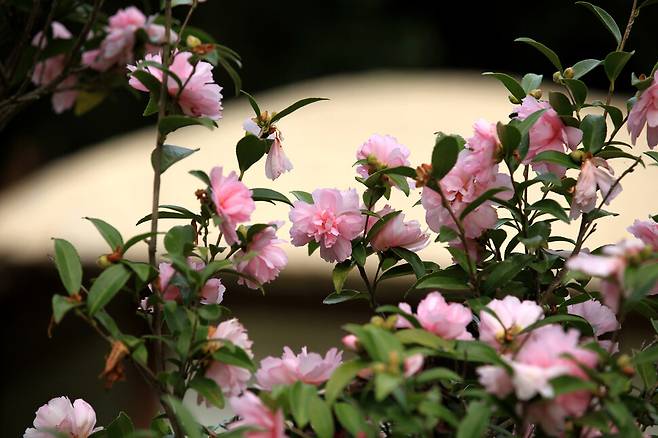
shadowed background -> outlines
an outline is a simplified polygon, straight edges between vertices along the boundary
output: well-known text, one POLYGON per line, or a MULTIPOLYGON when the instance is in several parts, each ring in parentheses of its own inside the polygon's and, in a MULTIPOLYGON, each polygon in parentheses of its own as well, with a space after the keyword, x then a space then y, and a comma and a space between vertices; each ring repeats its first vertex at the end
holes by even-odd
MULTIPOLYGON (((512 42, 516 36, 530 36, 554 48, 567 66, 585 58, 603 58, 615 42, 590 12, 567 1, 447 2, 365 0, 357 2, 345 0, 319 3, 292 1, 273 3, 213 1, 202 4, 192 23, 243 55, 243 89, 264 97, 263 108, 277 109, 312 92, 333 99, 302 110, 281 123, 296 170, 272 185, 278 190, 311 190, 318 186, 354 187, 352 161, 357 145, 373 132, 395 135, 411 148, 414 165, 429 159, 433 131, 442 130, 470 136, 470 125, 478 116, 504 121, 510 108, 503 88, 492 79, 478 77, 481 71, 536 72, 550 79, 553 70, 546 60, 532 49, 512 42), (343 77, 312 82, 302 81, 336 75, 343 77)), ((34 410, 53 396, 64 394, 84 398, 97 408, 100 425, 108 422, 122 406, 141 422, 148 402, 136 376, 105 393, 98 378, 107 346, 75 318, 66 319, 49 341, 46 335, 52 293, 61 291, 54 268, 48 261, 51 235, 66 237, 81 247, 88 280, 97 273, 92 260, 103 249, 91 226, 78 219, 84 215, 103 217, 127 234, 137 232, 129 226, 148 209, 148 158, 153 138, 152 129, 110 139, 153 124, 153 119, 140 117, 145 100, 125 90, 115 92, 104 104, 81 117, 52 114, 48 101, 40 102, 16 118, 1 135, 0 174, 0 306, 3 310, 2 351, 10 371, 0 393, 0 423, 5 436, 18 436, 32 420, 34 410), (131 174, 141 167, 123 167, 141 160, 143 176, 131 174)), ((258 357, 279 353, 284 342, 296 349, 303 344, 320 351, 338 343, 341 323, 367 319, 369 310, 362 302, 334 307, 322 306, 321 299, 331 291, 330 267, 315 259, 307 261, 291 250, 300 264, 292 264, 263 297, 229 283, 226 302, 249 330, 258 357)), ((183 176, 187 169, 222 164, 234 168, 233 146, 240 135, 240 121, 250 113, 244 99, 234 101, 230 81, 220 73, 216 80, 225 87, 226 117, 213 134, 193 129, 177 138, 182 146, 201 147, 203 151, 164 174, 164 200, 194 208, 190 194, 196 184, 183 176)), ((658 57, 656 42, 658 8, 648 8, 639 19, 627 46, 639 53, 630 60, 628 72, 649 72, 658 57)), ((635 194, 624 192, 624 216, 613 230, 608 224, 609 241, 620 238, 628 221, 656 211, 656 200, 637 203, 635 194)), ((125 328, 142 329, 128 302, 118 302, 109 311, 122 317, 125 328)), ((599 1, 624 27, 630 1, 599 1)), ((287 217, 287 208, 258 205, 266 211, 260 219, 287 217)), ((255 187, 266 184, 260 164, 251 171, 247 183, 255 187)), ((601 68, 588 76, 588 83, 601 89, 608 85, 601 68)), ((401 282, 385 291, 391 301, 398 300, 408 283, 401 282)), ((104 9, 111 13, 129 3, 113 1, 104 9)), ((621 92, 630 92, 623 75, 621 92)), ((642 180, 634 179, 630 187, 642 187, 642 180)), ((655 169, 643 177, 655 180, 655 169)))

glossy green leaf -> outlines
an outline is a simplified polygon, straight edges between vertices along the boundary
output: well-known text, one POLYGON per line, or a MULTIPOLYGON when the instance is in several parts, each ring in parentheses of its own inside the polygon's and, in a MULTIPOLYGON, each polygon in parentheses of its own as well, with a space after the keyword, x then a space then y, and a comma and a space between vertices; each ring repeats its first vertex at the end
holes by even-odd
POLYGON ((108 223, 100 219, 88 217, 84 218, 88 220, 93 224, 110 247, 111 250, 114 251, 123 247, 124 243, 121 235, 117 229, 108 223))
POLYGON ((562 65, 557 55, 554 51, 547 47, 543 44, 536 41, 530 38, 524 37, 515 39, 515 42, 520 42, 525 43, 533 47, 542 53, 559 71, 563 71, 562 65))
POLYGON ((211 182, 209 177, 204 171, 200 170, 192 170, 188 172, 188 173, 194 176, 199 179, 203 182, 208 186, 210 186, 211 182))
POLYGON ((331 404, 337 399, 343 390, 356 376, 358 372, 367 367, 368 363, 358 359, 353 359, 342 363, 332 374, 325 387, 325 399, 331 404))
POLYGON ((180 115, 170 115, 162 118, 158 126, 158 130, 163 137, 178 129, 183 127, 195 125, 203 126, 209 129, 216 127, 216 123, 209 118, 201 117, 195 117, 180 115))
POLYGON ((586 59, 581 61, 580 61, 573 65, 572 68, 574 70, 574 74, 573 79, 579 79, 603 63, 601 60, 593 59, 586 59))
POLYGON ((52 302, 53 316, 55 323, 59 323, 68 312, 74 308, 80 306, 81 303, 70 298, 62 295, 53 295, 52 302))
POLYGON ((82 268, 80 258, 74 246, 68 241, 61 239, 54 239, 54 247, 55 253, 54 260, 61 280, 65 288, 71 296, 79 293, 81 287, 82 277, 82 268))
POLYGON ((224 407, 225 403, 222 390, 214 380, 197 375, 189 382, 189 387, 194 390, 208 402, 221 409, 224 407))
POLYGON ((239 91, 247 97, 250 104, 254 112, 256 117, 260 117, 262 112, 261 111, 254 97, 250 94, 243 90, 239 91))
POLYGON ((330 100, 326 98, 306 98, 298 101, 287 107, 281 111, 274 114, 271 119, 271 123, 274 123, 279 120, 297 110, 307 105, 320 101, 330 100))
POLYGON ((315 387, 310 385, 305 384, 301 381, 297 381, 289 387, 288 395, 289 403, 295 422, 299 428, 304 428, 309 422, 309 412, 311 400, 317 397, 317 391, 315 387))
POLYGON ((370 297, 368 293, 351 289, 344 289, 339 292, 334 292, 330 294, 323 299, 323 304, 329 304, 327 305, 343 303, 347 301, 358 300, 370 300, 370 297))
POLYGON ((543 161, 552 163, 557 164, 564 167, 572 169, 580 169, 580 167, 571 159, 569 155, 556 151, 545 151, 538 154, 533 160, 533 162, 541 162, 543 161))
POLYGON ((589 322, 580 316, 568 314, 557 314, 549 316, 530 325, 524 328, 521 333, 528 333, 540 327, 551 324, 568 323, 577 327, 583 336, 593 336, 593 330, 589 322))
POLYGON ((131 273, 126 267, 121 264, 117 264, 109 267, 101 273, 91 286, 87 300, 88 311, 92 316, 107 305, 121 289, 130 277, 131 273))
POLYGON ((333 438, 335 429, 334 426, 334 422, 331 410, 325 401, 316 396, 310 399, 309 408, 310 423, 318 438, 333 438))
POLYGON ((457 430, 457 438, 466 438, 483 437, 488 429, 489 421, 492 414, 491 407, 486 402, 477 400, 478 401, 472 401, 468 406, 465 417, 461 421, 457 430))
POLYGON ((247 134, 239 140, 236 146, 236 153, 239 165, 240 171, 244 173, 247 170, 254 164, 260 160, 268 151, 272 140, 262 139, 250 134, 247 134))
POLYGON ((193 247, 196 234, 193 228, 189 225, 184 225, 180 226, 176 226, 170 229, 165 236, 164 241, 164 246, 169 253, 173 255, 180 255, 185 256, 193 247))
POLYGON ((358 408, 351 404, 347 403, 337 403, 334 407, 334 411, 338 420, 343 427, 349 432, 351 436, 363 436, 364 434, 368 437, 372 436, 370 429, 363 415, 358 408))
POLYGON ((414 287, 417 289, 435 289, 459 291, 469 290, 468 280, 463 271, 455 271, 441 270, 426 275, 421 278, 414 287))
POLYGON ((506 74, 502 73, 486 72, 482 75, 494 77, 500 81, 514 97, 520 101, 526 97, 527 93, 519 82, 514 78, 506 74))
POLYGON ((171 396, 165 396, 166 400, 172 407, 176 416, 180 422, 182 427, 188 438, 202 438, 202 435, 199 423, 194 416, 182 402, 171 396))
POLYGON ((541 212, 550 214, 566 223, 570 223, 570 220, 563 207, 556 201, 552 199, 543 199, 527 207, 528 210, 536 210, 541 212))
POLYGON ((608 54, 603 62, 605 71, 608 78, 611 82, 615 81, 634 52, 615 51, 608 54))
POLYGON ((584 117, 580 125, 580 128, 583 133, 582 143, 586 151, 588 151, 594 154, 600 150, 605 142, 607 133, 606 124, 605 119, 603 115, 588 114, 588 115, 584 117))
POLYGON ((594 13, 597 17, 604 25, 612 35, 617 43, 620 44, 622 37, 621 32, 617 24, 613 18, 610 14, 600 7, 587 2, 579 1, 574 4, 582 5, 594 13))
POLYGON ((573 107, 568 97, 562 93, 550 91, 549 96, 549 102, 551 106, 559 115, 566 116, 571 116, 573 112, 573 107))
POLYGON ((159 169, 160 173, 164 173, 167 169, 177 162, 198 151, 200 149, 190 149, 174 145, 164 144, 160 149, 159 155, 157 149, 154 149, 151 154, 151 163, 154 170, 155 171, 157 167, 157 157, 160 156, 160 162, 159 169))
POLYGON ((336 264, 333 270, 332 275, 332 280, 335 292, 339 292, 339 293, 343 290, 343 286, 346 280, 348 275, 355 266, 354 262, 350 260, 346 260, 346 261, 336 264))
POLYGON ((543 80, 543 76, 538 74, 529 73, 524 75, 521 82, 521 85, 526 94, 535 89, 539 89, 543 80))
POLYGON ((514 255, 495 265, 487 277, 482 286, 485 291, 493 291, 504 286, 520 273, 527 265, 531 259, 524 255, 514 255))
POLYGON ((302 201, 309 204, 314 204, 314 201, 311 194, 307 192, 301 191, 292 191, 293 196, 298 200, 302 201))
POLYGON ((274 202, 272 201, 282 202, 292 206, 292 202, 283 194, 274 190, 266 188, 251 188, 252 196, 253 201, 263 201, 274 202))
POLYGON ((481 205, 486 202, 490 200, 497 194, 501 192, 509 190, 508 188, 502 187, 490 189, 484 193, 476 198, 473 202, 469 203, 465 209, 461 212, 459 219, 462 221, 466 219, 469 214, 481 205))
POLYGON ((437 180, 441 179, 455 166, 459 152, 459 147, 456 138, 452 136, 438 136, 432 154, 432 177, 437 180))
POLYGON ((405 248, 399 247, 395 247, 390 250, 397 255, 397 256, 406 261, 411 265, 417 278, 422 278, 425 274, 425 267, 421 259, 416 253, 405 248))

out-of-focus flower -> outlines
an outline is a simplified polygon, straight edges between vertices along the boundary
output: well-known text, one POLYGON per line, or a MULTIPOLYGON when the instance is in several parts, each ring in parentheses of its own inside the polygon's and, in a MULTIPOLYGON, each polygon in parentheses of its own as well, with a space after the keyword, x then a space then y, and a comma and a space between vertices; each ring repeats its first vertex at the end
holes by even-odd
POLYGON ((312 193, 313 203, 311 204, 299 200, 294 203, 289 215, 292 225, 290 232, 293 246, 302 246, 314 241, 320 243, 320 254, 323 259, 329 262, 342 262, 350 256, 352 251, 351 240, 357 237, 364 230, 364 219, 360 211, 359 197, 355 189, 341 191, 334 189, 317 189, 312 193))
POLYGON ((647 143, 652 150, 658 143, 658 83, 655 77, 652 83, 647 89, 645 89, 639 97, 629 113, 627 127, 630 134, 633 145, 635 145, 638 137, 641 133, 646 123, 647 126, 647 143))
POLYGON ((404 369, 404 377, 410 377, 414 375, 420 371, 423 367, 424 363, 424 358, 422 354, 418 353, 409 356, 405 358, 403 363, 404 369))
POLYGON ((618 330, 620 327, 614 312, 608 307, 602 304, 598 301, 593 299, 584 302, 567 306, 568 313, 580 316, 588 321, 594 331, 594 335, 597 341, 603 348, 612 353, 618 351, 618 345, 611 342, 612 341, 597 339, 603 335, 618 330))
MULTIPOLYGON (((168 92, 170 96, 177 98, 177 102, 185 114, 196 117, 207 117, 216 121, 222 117, 221 92, 222 88, 214 82, 212 74, 213 65, 204 61, 199 61, 193 66, 188 60, 193 55, 189 52, 176 52, 173 56, 173 61, 169 69, 180 81, 168 75, 167 86, 168 92), (184 88, 179 92, 182 84, 184 88)), ((162 71, 155 67, 137 64, 135 65, 127 65, 127 69, 131 72, 141 69, 145 70, 159 81, 162 81, 163 75, 162 71)), ((148 92, 148 88, 135 77, 131 75, 129 85, 138 90, 148 92)), ((160 54, 147 54, 144 60, 159 63, 163 63, 160 54)))
POLYGON ((53 430, 72 438, 86 438, 102 428, 95 428, 96 420, 96 415, 94 410, 88 403, 81 399, 76 399, 72 404, 68 397, 58 397, 50 400, 47 404, 42 406, 37 410, 35 418, 33 422, 33 428, 27 428, 23 436, 25 438, 51 438, 53 430))
MULTIPOLYGON (((439 292, 434 291, 428 294, 418 305, 416 316, 417 320, 424 329, 437 335, 445 339, 450 339, 469 340, 473 339, 472 335, 466 330, 466 326, 472 321, 472 313, 468 308, 458 303, 448 303, 439 292)), ((397 328, 410 327, 410 324, 403 318, 399 318, 396 324, 397 328)), ((399 303, 400 309, 409 314, 413 314, 410 307, 407 303, 399 303)))
MULTIPOLYGON (((385 224, 372 238, 370 243, 375 250, 382 251, 395 247, 402 247, 415 252, 427 247, 429 236, 420 229, 420 225, 417 221, 413 220, 405 222, 403 213, 399 213, 385 224)), ((383 209, 376 213, 381 217, 394 211, 390 206, 386 205, 383 209)), ((376 217, 368 217, 368 232, 377 221, 376 217)))
POLYGON ((229 402, 235 414, 241 418, 240 420, 231 424, 229 428, 233 429, 245 426, 250 427, 254 427, 258 430, 243 433, 245 438, 283 438, 287 437, 284 431, 284 417, 281 409, 273 413, 260 399, 260 398, 251 392, 247 391, 241 397, 230 397, 229 402))
POLYGON ((596 207, 597 195, 597 189, 601 191, 601 195, 605 199, 605 203, 608 204, 623 190, 620 184, 615 184, 614 171, 603 158, 593 157, 585 160, 582 164, 581 169, 575 188, 572 200, 570 215, 571 219, 575 219, 579 217, 582 212, 586 213, 590 212, 596 207))
POLYGON ((232 244, 239 242, 236 230, 236 226, 241 223, 249 221, 251 214, 255 209, 255 204, 252 198, 250 190, 240 181, 234 170, 224 177, 222 167, 216 167, 212 169, 210 176, 211 182, 211 197, 220 220, 219 226, 227 243, 232 244))
MULTIPOLYGON (((177 300, 181 299, 181 292, 179 287, 171 283, 176 272, 172 264, 168 262, 162 262, 158 265, 159 273, 157 284, 158 291, 161 293, 164 300, 177 300)), ((224 293, 226 289, 219 278, 210 278, 204 285, 201 290, 200 296, 202 304, 218 304, 222 302, 224 293)), ((196 271, 201 271, 206 267, 202 261, 189 257, 187 261, 189 266, 196 271)))
POLYGON ((358 349, 358 339, 355 335, 351 334, 348 334, 341 339, 342 344, 348 349, 353 351, 357 351, 358 349))
POLYGON ((279 245, 286 241, 276 238, 276 231, 282 226, 283 222, 274 223, 255 234, 245 249, 241 249, 234 255, 233 260, 237 271, 250 276, 254 278, 258 283, 240 276, 237 283, 242 284, 246 284, 249 288, 256 289, 261 284, 267 283, 275 279, 283 268, 287 265, 288 259, 284 251, 279 245))
MULTIPOLYGON (((247 369, 233 365, 226 364, 218 361, 213 361, 207 369, 205 375, 216 382, 225 393, 232 396, 236 396, 245 390, 251 374, 247 369)), ((215 349, 221 347, 221 340, 226 340, 239 347, 244 350, 249 357, 253 358, 253 354, 251 348, 253 343, 248 337, 245 327, 235 318, 229 320, 221 322, 216 328, 209 333, 208 340, 209 349, 215 349)))
POLYGON ((578 128, 567 126, 563 123, 556 111, 552 108, 548 102, 538 100, 531 96, 526 96, 516 110, 518 119, 523 120, 532 114, 541 110, 546 110, 533 125, 529 132, 529 146, 527 154, 522 164, 530 164, 535 171, 542 173, 551 172, 562 177, 567 169, 554 163, 532 161, 540 153, 547 151, 565 152, 567 146, 573 149, 582 141, 582 131, 578 128))
POLYGON ((296 355, 289 347, 284 347, 284 352, 281 358, 272 357, 268 357, 262 360, 259 369, 256 374, 257 383, 264 389, 271 390, 274 385, 283 384, 289 384, 299 381, 308 384, 315 385, 319 385, 328 380, 332 373, 342 362, 342 353, 335 348, 330 349, 323 358, 320 354, 312 352, 308 352, 306 347, 303 347, 300 354, 296 355))
MULTIPOLYGON (((358 149, 356 155, 357 160, 366 160, 366 162, 358 166, 357 172, 361 177, 366 178, 371 174, 385 168, 390 168, 404 166, 408 166, 410 163, 408 159, 410 152, 408 148, 397 141, 397 139, 389 135, 382 135, 374 134, 365 141, 358 149)), ((389 180, 390 185, 396 185, 389 180)))
POLYGON ((645 221, 635 220, 633 224, 628 228, 628 231, 653 249, 653 251, 658 251, 658 222, 653 220, 649 220, 645 221))
POLYGON ((543 318, 543 310, 536 302, 527 300, 523 301, 513 296, 506 296, 503 300, 495 299, 488 303, 486 307, 492 311, 496 316, 484 310, 480 311, 479 339, 499 349, 514 340, 522 330, 539 320, 543 318))

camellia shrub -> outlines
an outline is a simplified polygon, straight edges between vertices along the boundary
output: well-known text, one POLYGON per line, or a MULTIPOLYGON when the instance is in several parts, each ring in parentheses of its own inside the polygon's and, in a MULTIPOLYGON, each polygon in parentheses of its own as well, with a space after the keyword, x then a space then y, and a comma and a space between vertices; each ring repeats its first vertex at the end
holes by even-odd
POLYGON ((23 437, 247 437, 504 436, 646 437, 658 423, 657 343, 655 334, 637 350, 620 352, 619 334, 629 317, 649 319, 658 332, 658 216, 641 218, 629 225, 627 239, 589 251, 586 246, 599 221, 614 221, 614 202, 628 173, 658 163, 658 152, 637 152, 635 145, 644 130, 649 148, 658 145, 658 85, 653 73, 629 76, 637 91, 621 109, 612 104, 615 87, 633 53, 626 46, 634 21, 652 1, 634 2, 625 30, 602 8, 583 2, 615 40, 605 59, 586 59, 569 66, 552 49, 530 38, 518 38, 547 59, 555 91, 542 92, 543 75, 528 73, 519 80, 502 73, 484 73, 500 81, 510 93, 510 115, 500 122, 477 120, 466 137, 439 132, 432 150, 413 165, 409 150, 390 135, 372 135, 356 150, 356 188, 310 188, 287 195, 273 189, 248 187, 242 177, 263 156, 267 176, 273 180, 294 168, 286 154, 279 121, 321 98, 306 98, 278 111, 262 110, 255 98, 244 92, 253 109, 236 148, 237 162, 189 172, 204 187, 195 192, 198 210, 159 204, 160 181, 167 169, 194 152, 192 148, 168 144, 168 134, 194 124, 213 129, 222 117, 221 88, 212 78, 217 64, 237 76, 238 55, 187 25, 198 1, 165 0, 158 16, 147 17, 134 6, 118 11, 104 22, 97 9, 100 2, 76 9, 95 15, 75 37, 68 29, 75 15, 49 14, 43 31, 32 38, 34 63, 28 78, 52 98, 56 112, 89 103, 94 93, 112 86, 126 86, 149 97, 144 115, 156 117, 152 212, 139 222, 150 222, 150 232, 125 238, 107 221, 88 217, 110 249, 98 259, 103 272, 86 283, 75 247, 63 239, 54 239, 54 261, 67 294, 52 296, 54 325, 67 315, 80 317, 108 343, 109 352, 102 375, 108 385, 122 379, 126 362, 137 368, 159 400, 161 409, 147 430, 136 430, 126 413, 104 427, 97 425, 94 409, 82 399, 54 398, 40 408, 23 437), (227 275, 255 290, 276 279, 287 263, 281 217, 266 223, 251 223, 251 215, 261 202, 289 204, 290 244, 307 247, 309 256, 322 258, 332 266, 334 291, 325 298, 326 305, 348 305, 355 300, 367 300, 373 311, 369 323, 346 325, 342 348, 321 353, 284 347, 282 355, 254 362, 248 330, 222 305, 227 275), (148 335, 131 334, 120 328, 106 308, 119 294, 133 298, 135 312, 148 322, 148 335), (199 404, 231 408, 235 418, 201 425, 181 399, 194 390, 199 404), (408 286, 398 291, 399 305, 380 305, 377 288, 394 278, 407 279, 408 286), (398 196, 419 198, 429 230, 394 206, 398 196), (418 251, 430 244, 448 247, 453 263, 445 267, 419 257, 418 251), (605 73, 611 85, 604 101, 589 98, 585 77, 605 73), (149 263, 128 260, 125 251, 138 244, 146 247, 149 263), (354 270, 364 280, 361 289, 344 289, 346 277, 354 270), (556 221, 573 225, 573 233, 558 236, 552 231, 556 221), (189 223, 162 230, 165 219, 182 219, 189 223), (404 302, 410 292, 425 294, 416 306, 404 302), (172 20, 172 7, 186 10, 184 21, 172 20), (610 161, 626 161, 625 171, 614 174, 610 161), (622 129, 631 133, 632 145, 616 139, 622 129), (165 248, 156 248, 160 234, 165 248))

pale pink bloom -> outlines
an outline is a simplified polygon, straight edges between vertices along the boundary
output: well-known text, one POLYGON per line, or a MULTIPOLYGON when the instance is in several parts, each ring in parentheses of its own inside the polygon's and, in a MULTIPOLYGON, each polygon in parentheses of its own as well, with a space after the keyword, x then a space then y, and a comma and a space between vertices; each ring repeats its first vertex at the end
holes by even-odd
POLYGON ((571 305, 567 307, 569 314, 577 315, 580 316, 588 321, 594 330, 594 335, 597 337, 607 333, 615 331, 619 329, 619 323, 616 318, 615 313, 608 307, 595 300, 589 300, 584 302, 571 305))
POLYGON ((255 209, 255 204, 252 198, 250 190, 240 181, 234 170, 224 177, 222 167, 216 167, 212 169, 210 176, 211 182, 211 196, 220 220, 219 226, 227 243, 231 245, 238 242, 238 238, 236 230, 236 226, 241 223, 249 221, 251 214, 255 209))
POLYGON ((479 381, 483 386, 487 392, 492 394, 502 399, 506 397, 513 392, 514 388, 511 378, 505 369, 499 366, 489 365, 485 365, 477 368, 476 371, 479 376, 479 381))
MULTIPOLYGON (((158 283, 157 286, 164 300, 180 300, 181 296, 180 287, 170 283, 177 271, 170 262, 161 262, 158 267, 159 271, 158 283)), ((224 293, 226 289, 219 278, 210 278, 204 285, 201 290, 200 297, 201 304, 218 304, 222 302, 224 293)), ((205 268, 205 264, 199 260, 190 257, 187 261, 189 266, 196 271, 201 271, 205 268)))
MULTIPOLYGON (((396 320, 395 326, 400 329, 405 328, 413 328, 413 326, 403 315, 399 315, 396 320)), ((399 302, 398 306, 403 312, 410 315, 415 315, 411 307, 408 303, 404 302, 399 302)))
MULTIPOLYGON (((400 213, 391 219, 372 237, 371 242, 372 247, 376 250, 382 252, 394 247, 402 247, 415 252, 427 247, 429 236, 420 229, 420 225, 415 219, 404 223, 404 214, 400 213)), ((390 206, 386 205, 382 210, 376 213, 381 217, 394 211, 390 206)), ((377 221, 377 218, 367 217, 368 225, 368 232, 377 221)))
POLYGON ((353 351, 357 351, 359 346, 358 339, 355 335, 351 334, 348 334, 341 339, 342 344, 348 349, 353 351))
POLYGON ((632 108, 628 116, 628 131, 630 134, 633 145, 635 145, 638 137, 640 135, 645 124, 647 125, 647 141, 648 145, 652 150, 658 143, 658 83, 655 77, 652 84, 646 89, 641 94, 632 108))
POLYGON ((630 226, 627 230, 637 238, 643 241, 648 246, 652 247, 653 251, 658 251, 658 222, 653 220, 649 220, 645 221, 635 220, 632 226, 630 226))
POLYGON ((144 27, 146 23, 146 17, 140 10, 133 6, 130 6, 124 9, 119 9, 114 15, 109 18, 109 23, 105 30, 107 34, 98 48, 83 53, 82 58, 82 63, 95 70, 100 71, 106 71, 115 65, 124 65, 134 60, 133 51, 136 39, 135 33, 139 29, 144 27))
POLYGON ((320 354, 312 352, 310 354, 305 346, 297 356, 289 347, 284 347, 284 352, 281 358, 271 357, 267 357, 261 361, 259 369, 256 374, 256 379, 261 388, 270 390, 276 385, 287 384, 291 384, 297 381, 317 386, 328 380, 333 372, 342 362, 342 353, 335 348, 330 349, 323 358, 320 354))
POLYGON ((581 213, 589 213, 596 207, 597 199, 597 189, 601 191, 601 195, 605 200, 605 204, 609 205, 612 200, 623 190, 620 184, 615 184, 614 171, 604 159, 596 157, 584 160, 575 188, 571 205, 570 218, 575 219, 579 217, 581 213))
POLYGON ((248 133, 253 135, 257 137, 261 137, 261 128, 256 122, 253 118, 248 118, 243 121, 243 129, 248 133))
MULTIPOLYGON (((212 73, 213 65, 201 60, 193 67, 189 62, 189 58, 193 55, 189 52, 176 52, 169 70, 179 79, 184 88, 179 94, 180 86, 174 77, 168 76, 167 87, 169 95, 177 98, 177 102, 185 114, 196 117, 207 117, 213 120, 219 120, 222 116, 221 93, 222 87, 214 83, 212 73)), ((141 68, 154 76, 158 81, 162 81, 163 74, 159 68, 144 66, 138 64, 126 66, 131 73, 141 68)), ((131 75, 129 83, 132 87, 141 91, 148 92, 147 88, 135 77, 131 75)), ((144 60, 162 63, 160 54, 147 54, 144 60)))
POLYGON ((341 191, 334 189, 317 189, 312 193, 313 205, 300 200, 296 201, 289 215, 292 225, 290 232, 292 239, 292 244, 296 246, 303 246, 312 241, 318 242, 320 246, 320 254, 323 259, 329 262, 342 262, 350 256, 352 250, 351 241, 364 231, 364 219, 360 211, 359 197, 355 189, 341 191))
MULTIPOLYGON (((450 339, 469 340, 473 339, 472 335, 466 330, 467 325, 472 321, 472 313, 468 308, 458 303, 448 303, 439 292, 434 291, 428 294, 418 305, 416 317, 422 328, 439 336, 445 339, 450 339)), ((400 303, 399 306, 404 312, 411 313, 411 307, 406 303, 400 303)), ((409 326, 407 321, 401 322, 402 318, 398 318, 397 326, 402 327, 409 326)))
POLYGON ((497 160, 496 156, 501 146, 498 137, 495 123, 490 123, 483 119, 479 119, 473 125, 474 131, 474 135, 469 138, 465 147, 472 152, 464 159, 463 166, 465 171, 474 175, 481 180, 486 180, 492 178, 497 170, 497 160))
POLYGON ((534 163, 533 159, 542 152, 549 151, 565 152, 567 146, 573 149, 582 141, 582 131, 578 128, 567 126, 563 123, 556 111, 552 108, 548 102, 538 100, 531 96, 527 96, 522 100, 522 104, 516 107, 517 116, 519 120, 523 120, 532 114, 543 109, 547 109, 529 130, 529 148, 522 164, 530 164, 534 170, 540 173, 551 172, 559 176, 564 176, 566 169, 556 164, 545 162, 534 163))
POLYGON ((293 169, 293 166, 283 150, 282 141, 283 139, 280 131, 275 131, 274 138, 267 155, 265 166, 265 171, 266 175, 269 179, 274 180, 280 176, 280 175, 293 169))
POLYGON ((409 356, 405 358, 403 363, 404 369, 404 376, 408 378, 414 375, 419 372, 423 368, 424 362, 424 358, 422 354, 418 353, 409 356))
MULTIPOLYGON (((61 23, 57 21, 52 21, 51 25, 51 29, 52 33, 51 35, 52 39, 68 39, 72 38, 72 35, 68 29, 61 23)), ((47 45, 48 37, 44 36, 43 32, 39 31, 34 36, 31 42, 32 46, 37 47, 44 49, 47 45)))
MULTIPOLYGON (((235 396, 243 392, 247 388, 247 383, 251 377, 251 373, 247 369, 240 367, 219 362, 213 361, 206 371, 205 376, 215 381, 224 392, 228 395, 235 396)), ((253 343, 248 337, 247 331, 237 319, 233 318, 219 324, 208 339, 217 340, 226 340, 243 349, 249 357, 253 358, 253 354, 251 348, 253 343)), ((220 346, 221 342, 213 342, 209 343, 210 348, 220 346)))
MULTIPOLYGON (((165 27, 154 22, 156 16, 150 16, 145 24, 144 29, 149 39, 149 40, 145 47, 147 53, 157 53, 166 41, 166 32, 165 27)), ((177 33, 172 30, 170 32, 170 44, 174 44, 178 38, 177 33)))
POLYGON ((49 438, 53 437, 49 430, 55 430, 71 438, 87 438, 93 433, 101 429, 94 427, 96 423, 96 415, 94 410, 88 403, 81 399, 77 399, 71 404, 70 400, 66 397, 58 397, 50 400, 47 404, 40 407, 37 411, 33 424, 34 428, 27 428, 23 436, 25 438, 49 438))
POLYGON ((229 402, 235 414, 239 416, 240 420, 231 424, 228 429, 235 429, 243 426, 254 427, 258 430, 243 433, 245 438, 284 438, 288 436, 285 434, 284 417, 280 409, 275 412, 273 412, 262 402, 260 398, 251 392, 247 391, 241 397, 230 397, 229 402))
POLYGON ((288 259, 284 251, 279 245, 285 241, 276 237, 276 232, 284 222, 272 223, 272 224, 254 235, 250 242, 245 249, 241 249, 234 255, 233 260, 237 271, 255 278, 256 282, 242 277, 238 278, 238 284, 246 284, 248 288, 256 289, 262 284, 267 283, 275 279, 283 268, 287 265, 288 259))
POLYGON ((390 168, 404 166, 408 166, 410 163, 408 159, 410 152, 408 148, 398 142, 396 138, 389 135, 382 135, 374 134, 363 143, 357 151, 356 156, 357 160, 368 160, 367 163, 359 165, 357 172, 361 177, 366 178, 371 174, 385 167, 390 168))
POLYGON ((487 343, 498 349, 502 348, 504 345, 514 339, 524 329, 539 320, 543 318, 543 310, 536 302, 527 300, 521 301, 516 297, 510 295, 501 300, 495 299, 488 303, 486 307, 495 313, 496 317, 484 310, 480 311, 479 340, 487 343))

